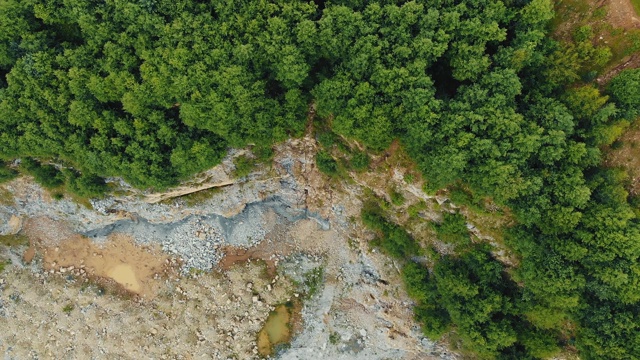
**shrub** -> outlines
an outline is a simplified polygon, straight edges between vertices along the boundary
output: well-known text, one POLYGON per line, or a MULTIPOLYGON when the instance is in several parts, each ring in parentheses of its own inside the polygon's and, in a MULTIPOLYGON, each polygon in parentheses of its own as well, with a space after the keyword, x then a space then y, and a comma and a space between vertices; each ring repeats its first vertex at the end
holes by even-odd
POLYGON ((13 179, 17 176, 18 172, 14 170, 10 168, 9 168, 3 164, 0 164, 0 184, 6 182, 7 182, 13 179))
POLYGON ((464 216, 458 213, 451 213, 445 212, 443 215, 443 220, 441 224, 434 224, 433 226, 439 239, 446 243, 455 245, 456 247, 469 245, 471 241, 464 216))
POLYGON ((325 151, 321 151, 316 154, 316 163, 319 170, 324 173, 330 176, 333 176, 337 174, 338 168, 337 163, 330 154, 325 151))
POLYGON ((640 115, 640 69, 629 69, 621 72, 610 82, 607 89, 609 93, 622 113, 622 116, 630 120, 634 119, 636 116, 640 115))
POLYGON ((407 211, 410 217, 414 218, 418 216, 420 212, 427 209, 427 205, 425 201, 424 200, 420 200, 419 202, 412 205, 408 207, 407 211))
POLYGON ((241 178, 245 177, 250 174, 253 169, 255 165, 255 160, 251 159, 246 156, 239 156, 234 159, 234 163, 235 167, 234 176, 237 178, 241 178))
POLYGON ((415 180, 415 175, 411 173, 406 173, 403 178, 406 183, 408 184, 412 184, 415 180))
POLYGON ((326 131, 321 133, 317 135, 317 140, 325 149, 329 149, 335 144, 339 141, 337 135, 330 131, 326 131))
POLYGON ((351 167, 357 171, 362 171, 368 168, 370 163, 370 159, 368 155, 366 153, 358 151, 359 152, 354 153, 351 159, 350 163, 351 167))
POLYGON ((271 161, 273 157, 274 153, 272 148, 268 146, 257 146, 252 149, 253 154, 256 156, 256 161, 261 163, 265 163, 271 161))
POLYGON ((373 229, 378 231, 380 236, 373 242, 373 246, 380 246, 386 252, 392 256, 403 259, 409 258, 420 254, 420 246, 404 229, 396 224, 389 221, 382 215, 382 210, 379 206, 369 203, 364 205, 361 214, 362 220, 365 225, 373 229))
POLYGON ((64 184, 64 177, 60 171, 56 167, 52 165, 43 165, 37 161, 31 158, 24 158, 21 163, 22 168, 26 170, 29 174, 33 176, 36 182, 48 189, 52 189, 60 186, 64 184))
POLYGON ((108 187, 103 178, 93 174, 83 173, 85 174, 80 174, 72 170, 65 170, 64 172, 67 183, 67 189, 71 192, 79 196, 84 198, 99 197, 104 195, 108 191, 108 187))
POLYGON ((404 204, 405 200, 404 196, 400 192, 399 193, 395 187, 392 187, 389 191, 392 204, 396 206, 400 206, 404 204))

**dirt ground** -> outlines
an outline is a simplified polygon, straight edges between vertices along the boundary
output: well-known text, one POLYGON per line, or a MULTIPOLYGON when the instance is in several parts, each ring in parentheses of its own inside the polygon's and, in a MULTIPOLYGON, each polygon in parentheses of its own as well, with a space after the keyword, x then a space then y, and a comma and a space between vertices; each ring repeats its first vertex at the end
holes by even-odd
MULTIPOLYGON (((363 186, 381 186, 374 191, 383 194, 390 181, 403 182, 393 158, 380 160, 380 166, 389 167, 380 178, 372 179, 372 184, 330 181, 315 168, 314 157, 317 145, 312 137, 290 140, 277 148, 273 167, 257 170, 246 182, 230 184, 211 194, 204 204, 186 205, 179 202, 149 204, 144 196, 126 196, 94 203, 94 210, 78 207, 66 201, 54 201, 29 179, 21 178, 0 187, 11 191, 17 199, 0 206, 0 217, 8 222, 0 231, 6 233, 18 231, 31 239, 28 247, 0 249, 0 260, 12 263, 0 275, 0 329, 0 352, 7 358, 54 358, 131 359, 260 358, 256 340, 271 311, 290 300, 301 306, 293 314, 293 338, 288 345, 275 348, 275 359, 453 359, 457 357, 443 344, 426 339, 413 319, 412 302, 404 291, 397 263, 367 245, 372 235, 358 223, 363 186), (171 233, 172 245, 192 256, 201 255, 201 246, 211 241, 213 271, 183 267, 187 262, 157 245, 166 240, 145 238, 171 233), (233 230, 219 234, 252 234, 261 238, 247 243, 222 239, 222 246, 216 245, 201 228, 220 213, 237 223, 225 225, 233 230), (125 234, 99 229, 124 229, 123 224, 146 224, 143 232, 125 234), (80 232, 97 229, 108 235, 88 238, 80 232), (276 196, 280 205, 263 206, 276 196), (186 218, 194 214, 203 218, 186 218)), ((225 164, 205 177, 217 183, 230 171, 225 164)), ((418 199, 410 193, 421 194, 419 184, 405 185, 409 203, 418 199)))
POLYGON ((624 29, 640 28, 640 16, 636 12, 630 0, 609 0, 605 2, 608 6, 608 14, 607 21, 615 27, 626 28, 624 29))
POLYGON ((89 278, 101 281, 110 280, 114 281, 126 290, 142 297, 153 298, 160 287, 160 275, 171 270, 169 257, 161 252, 159 248, 143 248, 135 245, 132 239, 125 235, 113 234, 106 244, 97 244, 84 237, 76 235, 61 242, 56 246, 43 248, 43 266, 45 271, 61 273, 72 273, 76 275, 85 275, 89 278))
POLYGON ((614 147, 605 152, 605 158, 604 165, 615 168, 621 168, 625 170, 628 176, 628 182, 627 189, 631 195, 635 196, 640 195, 640 125, 636 123, 630 127, 620 139, 616 142, 614 147))
POLYGON ((84 280, 80 277, 40 274, 14 268, 2 274, 2 296, 0 350, 6 358, 21 359, 33 358, 102 359, 198 359, 257 358, 257 334, 272 308, 271 304, 285 302, 292 285, 283 279, 273 282, 263 276, 264 268, 257 264, 246 264, 222 273, 202 274, 196 277, 167 280, 157 289, 159 293, 153 300, 141 301, 84 280))
MULTIPOLYGON (((640 15, 637 14, 630 0, 608 0, 603 3, 607 6, 607 18, 604 20, 614 28, 629 30, 640 29, 640 15)), ((636 53, 621 59, 619 64, 615 64, 602 75, 598 77, 597 82, 601 85, 605 84, 621 71, 625 69, 632 69, 640 67, 640 53, 636 53)), ((598 4, 602 4, 601 0, 598 4)))

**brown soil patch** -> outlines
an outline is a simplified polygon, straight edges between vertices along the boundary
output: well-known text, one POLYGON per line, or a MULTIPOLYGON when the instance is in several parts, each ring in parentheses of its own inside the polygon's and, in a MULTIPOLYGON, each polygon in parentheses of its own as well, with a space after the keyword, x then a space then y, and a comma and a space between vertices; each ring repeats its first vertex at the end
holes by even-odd
POLYGON ((640 125, 637 121, 633 126, 628 129, 623 136, 616 142, 622 144, 620 148, 610 150, 605 152, 606 156, 604 161, 604 165, 610 167, 621 167, 627 172, 629 183, 627 189, 631 195, 636 195, 640 194, 640 125))
POLYGON ((602 86, 606 84, 614 77, 622 71, 626 69, 634 69, 640 67, 640 54, 637 53, 622 59, 622 63, 616 66, 601 76, 596 79, 597 83, 602 86))
POLYGON ((630 0, 610 0, 606 2, 608 6, 608 14, 607 21, 614 26, 627 29, 640 28, 640 17, 635 12, 635 10, 630 0))
POLYGON ((49 246, 54 246, 62 241, 70 238, 74 236, 74 232, 67 226, 63 224, 63 222, 54 220, 48 217, 36 217, 27 219, 24 223, 23 230, 25 235, 42 246, 46 247, 49 246))
POLYGON ((21 230, 22 226, 22 219, 14 215, 12 215, 9 220, 8 223, 10 230, 9 234, 16 234, 21 230))
POLYGON ((35 247, 31 246, 25 251, 25 252, 23 255, 23 261, 28 264, 29 263, 32 261, 36 254, 35 247))
POLYGON ((107 243, 101 246, 82 236, 75 235, 53 247, 45 247, 44 252, 44 268, 48 271, 54 270, 63 273, 68 272, 108 281, 113 281, 125 290, 132 293, 150 298, 154 297, 161 284, 158 275, 165 271, 168 257, 162 254, 158 248, 139 247, 127 236, 118 234, 110 237, 107 243))
POLYGON ((235 180, 229 180, 218 183, 210 184, 206 184, 194 187, 190 186, 178 187, 169 192, 159 193, 150 194, 145 197, 145 202, 152 204, 158 203, 174 198, 196 193, 201 191, 229 186, 235 184, 235 180))
POLYGON ((275 261, 270 258, 272 253, 266 251, 265 247, 262 243, 257 246, 248 249, 242 248, 237 248, 229 245, 222 247, 221 251, 224 253, 224 257, 220 261, 218 265, 221 269, 226 271, 238 264, 244 263, 249 261, 256 260, 264 261, 267 268, 267 272, 270 277, 274 277, 276 274, 276 268, 275 261))
POLYGON ((192 277, 169 279, 155 298, 139 303, 91 284, 86 285, 81 281, 71 281, 53 274, 34 274, 31 270, 12 267, 2 273, 6 288, 0 292, 0 298, 9 316, 0 316, 0 350, 4 352, 10 347, 9 357, 17 359, 41 358, 46 359, 210 359, 257 359, 256 337, 274 305, 285 303, 293 290, 293 286, 284 276, 275 282, 263 277, 264 267, 257 264, 247 264, 223 273, 207 273, 192 277), (245 288, 248 281, 255 285, 250 289, 245 288), (256 295, 261 301, 251 301, 256 295))

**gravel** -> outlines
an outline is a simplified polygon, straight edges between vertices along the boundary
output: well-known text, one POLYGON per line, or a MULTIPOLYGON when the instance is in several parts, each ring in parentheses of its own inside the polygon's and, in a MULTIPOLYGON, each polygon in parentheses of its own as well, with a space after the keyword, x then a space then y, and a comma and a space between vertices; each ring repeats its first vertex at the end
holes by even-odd
POLYGON ((104 242, 111 233, 122 233, 131 235, 139 244, 160 244, 163 250, 183 260, 183 272, 189 272, 191 268, 202 270, 210 270, 224 255, 218 250, 224 245, 231 245, 248 248, 257 245, 275 225, 285 223, 292 223, 301 219, 310 218, 316 221, 323 228, 329 228, 329 221, 315 214, 293 207, 280 197, 272 197, 265 200, 247 204, 242 212, 232 217, 225 217, 217 214, 199 215, 190 215, 183 219, 177 221, 164 223, 155 223, 143 218, 123 219, 102 227, 81 233, 97 242, 104 242))

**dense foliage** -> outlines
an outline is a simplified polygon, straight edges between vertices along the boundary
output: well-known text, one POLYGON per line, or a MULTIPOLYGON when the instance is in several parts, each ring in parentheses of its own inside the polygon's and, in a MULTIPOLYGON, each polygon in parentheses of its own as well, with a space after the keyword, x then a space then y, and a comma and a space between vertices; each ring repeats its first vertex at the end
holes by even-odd
POLYGON ((4 164, 0 163, 0 183, 6 182, 11 180, 17 176, 17 172, 14 170, 8 167, 4 164))
POLYGON ((623 113, 625 117, 630 118, 640 116, 640 69, 633 69, 631 70, 624 70, 608 84, 608 92, 612 95, 613 99, 623 113))
POLYGON ((308 75, 315 24, 309 20, 315 16, 316 6, 300 2, 216 2, 211 4, 189 1, 111 1, 99 3, 80 1, 3 0, 0 4, 0 85, 0 153, 2 157, 35 156, 56 156, 72 163, 82 170, 104 175, 122 175, 137 186, 164 186, 218 162, 227 146, 242 146, 249 142, 268 143, 298 133, 303 127, 308 100, 301 90, 308 75))
MULTIPOLYGON (((638 111, 638 71, 623 71, 607 89, 618 108, 594 86, 576 82, 593 77, 591 64, 604 65, 611 52, 591 45, 588 28, 577 31, 575 45, 562 45, 546 37, 546 25, 553 13, 549 0, 409 1, 400 0, 303 2, 290 0, 228 1, 144 0, 136 1, 0 0, 0 153, 0 160, 34 157, 56 159, 74 169, 61 172, 54 166, 26 160, 25 169, 50 187, 62 182, 87 196, 105 189, 98 176, 120 175, 139 187, 163 187, 218 162, 227 147, 253 143, 260 149, 303 130, 309 103, 314 100, 319 116, 330 118, 332 130, 378 151, 399 138, 417 162, 432 191, 462 180, 475 192, 512 208, 519 223, 509 234, 509 243, 522 259, 519 267, 507 274, 486 249, 472 247, 454 214, 435 230, 446 232, 464 251, 459 258, 443 257, 428 275, 408 262, 406 278, 412 289, 423 285, 425 291, 410 290, 420 299, 417 314, 431 335, 453 328, 467 348, 486 358, 501 357, 521 358, 546 356, 561 339, 570 338, 586 358, 629 359, 640 352, 640 230, 636 213, 628 203, 619 171, 600 169, 600 147, 612 143, 638 111), (448 286, 454 283, 470 288, 468 292, 448 286)), ((366 220, 381 233, 381 244, 393 255, 408 259, 419 249, 403 230, 373 211, 366 220)), ((323 151, 316 159, 321 170, 334 174, 339 164, 323 151)), ((368 158, 353 156, 354 167, 366 167, 368 158)))
MULTIPOLYGON (((443 241, 453 240, 461 255, 458 257, 447 255, 435 260, 436 251, 431 251, 432 261, 437 260, 431 272, 422 264, 410 260, 403 268, 402 274, 408 292, 417 302, 415 309, 416 319, 421 322, 427 335, 436 338, 444 334, 455 325, 461 350, 472 353, 481 358, 501 358, 520 359, 549 357, 557 351, 559 334, 556 329, 540 331, 529 318, 530 304, 522 301, 524 290, 517 285, 505 271, 505 266, 491 256, 489 246, 471 244, 470 240, 462 244, 460 239, 470 239, 462 215, 446 213, 442 223, 436 226, 436 232, 443 241)), ((373 244, 378 245, 390 255, 400 259, 417 259, 423 253, 417 242, 404 230, 384 217, 381 208, 368 202, 362 210, 362 219, 365 224, 379 233, 379 237, 373 244)))

